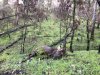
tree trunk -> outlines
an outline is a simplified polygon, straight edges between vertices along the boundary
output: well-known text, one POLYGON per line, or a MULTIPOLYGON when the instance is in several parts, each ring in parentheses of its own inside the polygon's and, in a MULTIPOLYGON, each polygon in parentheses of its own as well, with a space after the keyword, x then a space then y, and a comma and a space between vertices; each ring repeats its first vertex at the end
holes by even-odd
MULTIPOLYGON (((89 18, 88 16, 87 23, 86 29, 87 33, 87 51, 89 51, 90 47, 90 37, 89 32, 90 34, 89 29, 89 18)), ((89 5, 87 11, 88 13, 90 10, 90 0, 88 2, 89 5)))
POLYGON ((64 55, 66 52, 66 38, 65 37, 63 43, 64 55))
POLYGON ((76 0, 72 0, 74 1, 73 14, 73 20, 72 33, 70 46, 70 51, 73 52, 73 42, 75 30, 74 29, 75 17, 76 4, 76 0))
MULTIPOLYGON (((23 37, 21 48, 21 53, 24 53, 25 51, 25 47, 26 35, 24 36, 23 37)), ((24 33, 22 30, 22 34, 25 33, 23 34, 27 34, 27 29, 26 27, 24 33)))
MULTIPOLYGON (((67 38, 64 38, 63 44, 64 54, 66 53, 66 46, 67 40, 66 42, 67 38)), ((66 28, 66 34, 68 30, 68 27, 67 27, 69 15, 67 13, 67 25, 65 20, 64 22, 64 25, 66 26, 65 30, 66 28)))
POLYGON ((94 38, 95 26, 96 14, 96 8, 97 2, 95 0, 94 7, 94 8, 92 20, 93 21, 92 26, 91 36, 91 40, 94 40, 94 38))
POLYGON ((97 26, 98 30, 100 27, 100 23, 98 23, 97 26))
POLYGON ((73 43, 74 35, 74 31, 73 29, 72 33, 70 46, 70 50, 73 54, 73 43))
MULTIPOLYGON (((23 36, 23 39, 21 48, 21 52, 24 53, 25 51, 25 44, 26 40, 26 36, 27 35, 23 36)), ((23 29, 22 34, 25 33, 23 34, 27 34, 27 27, 24 28, 26 29, 23 29)), ((28 10, 27 8, 26 10, 24 6, 24 14, 28 15, 28 10)), ((26 23, 27 19, 26 21, 27 18, 25 18, 24 21, 24 26, 26 26, 26 23)))
POLYGON ((16 7, 14 8, 16 8, 15 13, 16 15, 14 24, 17 25, 18 25, 19 17, 19 13, 18 15, 19 11, 19 0, 17 0, 15 4, 16 7))
POLYGON ((87 51, 89 51, 90 47, 90 41, 89 32, 88 28, 89 30, 88 26, 89 28, 89 20, 87 20, 87 27, 86 25, 87 33, 87 51))
POLYGON ((98 52, 100 55, 100 44, 98 48, 98 52))
MULTIPOLYGON (((60 32, 59 30, 60 36, 60 41, 61 39, 61 22, 60 25, 60 32)), ((61 49, 61 45, 60 43, 60 47, 61 49)))

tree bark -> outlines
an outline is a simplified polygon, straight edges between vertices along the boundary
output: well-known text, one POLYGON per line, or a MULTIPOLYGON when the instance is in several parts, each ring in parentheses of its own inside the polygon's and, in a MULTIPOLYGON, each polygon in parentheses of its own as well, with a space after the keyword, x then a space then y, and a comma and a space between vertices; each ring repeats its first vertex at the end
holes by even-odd
POLYGON ((96 14, 96 8, 97 2, 95 0, 94 7, 94 8, 92 20, 93 21, 92 26, 91 36, 91 40, 94 40, 94 38, 95 26, 96 14))
POLYGON ((98 23, 97 26, 98 30, 100 27, 100 23, 98 23))
POLYGON ((98 52, 100 55, 100 44, 98 48, 98 52))
MULTIPOLYGON (((21 49, 21 52, 24 53, 25 51, 25 47, 26 35, 24 36, 23 37, 21 49)), ((24 34, 27 34, 27 27, 24 28, 26 29, 24 29, 23 28, 22 35, 24 31, 24 34)), ((24 14, 28 15, 28 10, 27 8, 26 10, 24 6, 24 14)), ((24 26, 26 26, 26 24, 27 18, 25 18, 24 21, 24 26)))
POLYGON ((87 27, 86 25, 87 33, 87 51, 89 51, 90 47, 90 41, 89 32, 88 28, 89 30, 88 26, 89 28, 89 20, 87 20, 87 27))
MULTIPOLYGON (((86 29, 87 33, 87 51, 89 51, 90 47, 90 37, 89 32, 90 34, 89 29, 89 18, 88 16, 87 23, 86 29)), ((90 10, 90 0, 88 1, 89 7, 88 5, 87 12, 91 11, 90 10)))
POLYGON ((72 33, 70 46, 70 51, 73 52, 73 42, 75 30, 74 29, 75 17, 76 5, 76 0, 72 0, 74 1, 73 14, 73 20, 72 33))

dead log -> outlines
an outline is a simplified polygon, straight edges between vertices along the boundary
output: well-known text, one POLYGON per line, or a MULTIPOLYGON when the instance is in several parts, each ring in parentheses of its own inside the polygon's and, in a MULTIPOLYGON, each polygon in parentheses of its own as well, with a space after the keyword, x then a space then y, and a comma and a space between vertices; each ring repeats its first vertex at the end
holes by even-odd
POLYGON ((34 25, 24 25, 19 27, 18 27, 14 29, 6 31, 7 32, 0 33, 0 37, 5 35, 8 34, 15 32, 26 27, 32 26, 34 25))
POLYGON ((22 37, 26 35, 27 34, 24 34, 19 37, 21 38, 19 38, 5 47, 0 50, 0 53, 4 52, 4 51, 12 46, 24 38, 22 37))
POLYGON ((66 33, 65 36, 62 36, 64 37, 50 45, 50 47, 56 46, 57 45, 64 41, 64 39, 66 39, 70 36, 71 32, 70 33, 66 33))

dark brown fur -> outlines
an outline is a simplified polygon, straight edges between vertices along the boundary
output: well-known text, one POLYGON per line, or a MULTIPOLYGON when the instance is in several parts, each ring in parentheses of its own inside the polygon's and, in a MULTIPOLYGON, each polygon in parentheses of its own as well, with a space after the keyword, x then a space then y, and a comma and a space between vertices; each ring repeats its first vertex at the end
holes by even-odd
POLYGON ((52 54, 58 49, 56 48, 51 47, 47 46, 43 46, 43 50, 44 50, 42 54, 43 55, 52 56, 52 54))
POLYGON ((59 49, 61 50, 57 50, 53 55, 53 59, 58 59, 63 58, 61 57, 65 54, 63 49, 59 49))
POLYGON ((43 51, 42 56, 44 54, 48 56, 48 57, 52 57, 53 59, 57 59, 61 58, 64 54, 64 50, 62 49, 59 50, 56 48, 51 47, 47 46, 43 46, 44 53, 43 51))

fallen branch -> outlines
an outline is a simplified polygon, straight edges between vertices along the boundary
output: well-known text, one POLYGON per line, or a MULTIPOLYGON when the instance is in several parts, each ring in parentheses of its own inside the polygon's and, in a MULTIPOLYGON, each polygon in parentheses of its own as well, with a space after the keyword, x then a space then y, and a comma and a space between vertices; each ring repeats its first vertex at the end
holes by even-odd
POLYGON ((1 18, 0 19, 1 20, 7 19, 11 17, 13 17, 17 15, 19 15, 19 13, 16 14, 12 15, 11 15, 1 18))
POLYGON ((55 46, 64 41, 64 39, 67 39, 71 33, 72 32, 68 33, 69 34, 66 33, 64 37, 50 45, 50 47, 55 46))
POLYGON ((21 63, 28 61, 26 60, 31 60, 32 58, 37 56, 39 53, 36 51, 32 51, 32 52, 28 54, 27 58, 21 61, 21 63))
POLYGON ((24 25, 19 27, 18 27, 14 29, 6 31, 7 32, 0 33, 0 37, 4 35, 12 33, 17 31, 26 27, 32 26, 34 25, 24 25))
POLYGON ((21 38, 19 38, 15 41, 11 43, 5 47, 0 50, 0 54, 1 53, 5 50, 9 48, 15 44, 19 41, 23 39, 23 36, 27 35, 25 34, 24 34, 19 37, 21 38))

